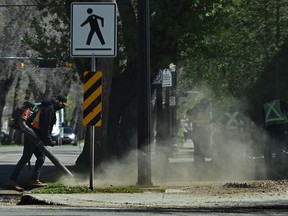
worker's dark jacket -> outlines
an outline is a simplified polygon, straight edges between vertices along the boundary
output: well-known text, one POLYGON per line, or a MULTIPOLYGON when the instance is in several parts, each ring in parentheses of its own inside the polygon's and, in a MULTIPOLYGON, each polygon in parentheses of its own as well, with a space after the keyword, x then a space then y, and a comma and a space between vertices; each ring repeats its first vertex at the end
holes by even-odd
POLYGON ((48 100, 45 100, 44 102, 43 100, 39 106, 40 111, 41 109, 40 117, 39 121, 40 129, 33 128, 32 126, 31 126, 35 132, 44 144, 45 145, 51 145, 51 144, 53 141, 51 135, 51 131, 52 133, 53 126, 56 122, 56 118, 55 111, 52 101, 48 100))

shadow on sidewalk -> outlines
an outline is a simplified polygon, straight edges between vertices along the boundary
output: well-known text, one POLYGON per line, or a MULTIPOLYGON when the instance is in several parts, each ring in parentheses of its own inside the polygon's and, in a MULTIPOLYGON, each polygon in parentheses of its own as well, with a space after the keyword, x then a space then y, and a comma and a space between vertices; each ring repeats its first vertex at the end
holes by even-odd
MULTIPOLYGON (((63 173, 56 167, 52 165, 44 165, 40 176, 40 181, 41 181, 45 183, 52 182, 56 182, 61 177, 63 173)), ((28 165, 26 165, 22 170, 20 173, 17 181, 20 186, 24 188, 24 190, 31 190, 30 183, 30 177, 32 174, 34 166, 32 164, 30 170, 28 165)), ((0 165, 0 190, 4 190, 3 189, 7 190, 11 189, 6 185, 6 183, 9 179, 9 178, 15 167, 15 165, 9 165, 0 165)))

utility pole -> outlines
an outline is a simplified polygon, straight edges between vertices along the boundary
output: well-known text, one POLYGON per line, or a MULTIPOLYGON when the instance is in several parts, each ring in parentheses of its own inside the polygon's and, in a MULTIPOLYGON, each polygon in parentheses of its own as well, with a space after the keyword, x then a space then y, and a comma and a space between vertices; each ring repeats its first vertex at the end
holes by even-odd
POLYGON ((151 139, 151 99, 151 91, 150 68, 150 41, 149 0, 138 1, 138 28, 139 32, 138 59, 138 81, 137 79, 138 86, 138 90, 137 94, 138 100, 138 181, 137 185, 147 186, 152 185, 151 180, 151 151, 150 147, 151 139))

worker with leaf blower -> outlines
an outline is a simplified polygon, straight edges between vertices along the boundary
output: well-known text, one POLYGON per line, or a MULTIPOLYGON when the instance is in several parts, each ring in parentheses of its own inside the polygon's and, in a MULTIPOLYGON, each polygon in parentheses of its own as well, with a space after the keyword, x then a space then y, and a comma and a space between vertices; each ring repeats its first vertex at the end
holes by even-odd
MULTIPOLYGON (((32 187, 39 187, 46 186, 39 179, 42 167, 45 161, 45 155, 49 156, 49 160, 52 154, 44 146, 55 146, 56 142, 52 140, 51 134, 53 126, 56 122, 56 117, 55 113, 59 110, 64 108, 67 104, 67 98, 62 95, 58 95, 50 100, 46 100, 42 101, 40 105, 36 105, 28 101, 24 101, 24 106, 15 111, 12 115, 12 117, 14 120, 13 124, 9 124, 12 128, 21 129, 25 136, 24 146, 23 153, 21 157, 13 171, 7 184, 10 187, 14 189, 19 191, 23 191, 23 188, 18 185, 17 180, 19 174, 23 168, 30 160, 33 154, 36 156, 36 160, 31 179, 30 183, 32 187)), ((60 163, 56 160, 56 164, 60 163)), ((52 159, 56 159, 53 156, 52 159)))

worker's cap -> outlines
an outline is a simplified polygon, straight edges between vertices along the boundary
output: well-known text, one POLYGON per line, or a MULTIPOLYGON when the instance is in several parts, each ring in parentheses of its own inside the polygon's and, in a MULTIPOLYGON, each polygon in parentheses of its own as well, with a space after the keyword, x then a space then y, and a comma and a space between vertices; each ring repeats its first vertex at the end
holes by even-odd
POLYGON ((62 95, 59 95, 55 97, 55 99, 63 103, 64 106, 67 106, 67 98, 66 97, 62 95))

